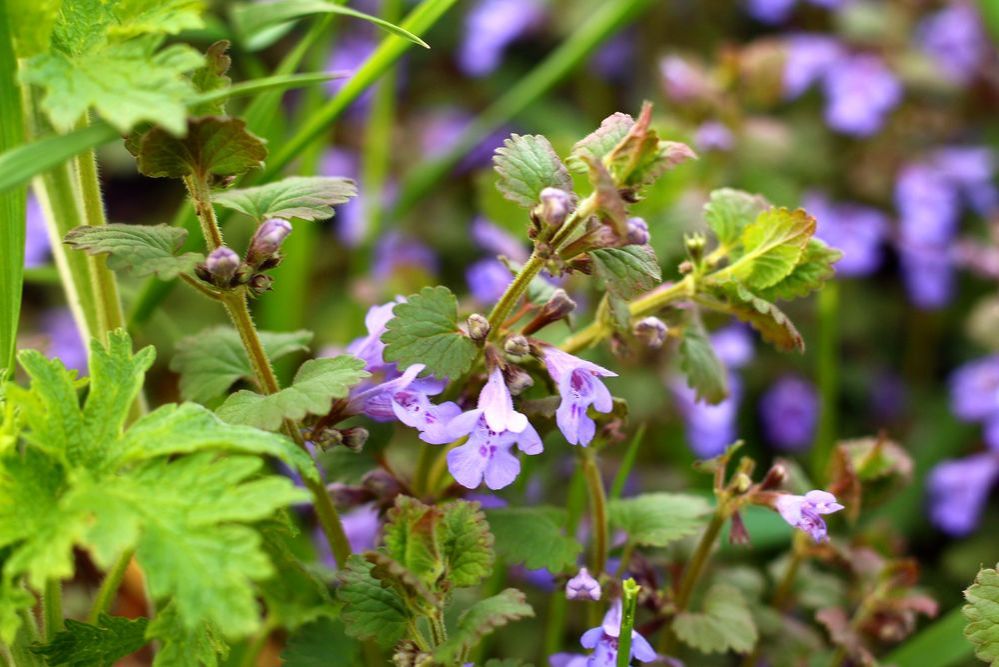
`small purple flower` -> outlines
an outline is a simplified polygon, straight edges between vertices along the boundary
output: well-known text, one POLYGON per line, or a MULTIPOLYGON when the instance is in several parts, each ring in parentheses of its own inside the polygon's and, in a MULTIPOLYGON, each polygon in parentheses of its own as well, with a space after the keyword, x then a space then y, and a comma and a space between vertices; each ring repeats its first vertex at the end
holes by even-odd
POLYGON ((943 461, 930 472, 927 483, 930 506, 930 517, 933 523, 946 533, 956 536, 968 535, 976 529, 991 490, 999 475, 999 457, 993 452, 986 452, 962 459, 943 461))
POLYGON ((498 256, 504 256, 511 260, 522 263, 528 259, 528 252, 520 240, 482 216, 475 218, 471 226, 472 239, 485 251, 498 256))
POLYGON ((47 356, 60 359, 67 369, 76 370, 81 374, 85 374, 88 367, 88 353, 87 348, 82 339, 74 318, 68 309, 61 308, 48 311, 42 316, 40 329, 48 336, 47 356))
POLYGON ((794 376, 784 376, 776 381, 760 400, 760 413, 764 429, 768 439, 773 445, 782 450, 799 451, 808 447, 812 443, 819 410, 819 402, 817 393, 813 385, 803 378, 794 376))
MULTIPOLYGON (((336 225, 335 229, 338 239, 348 247, 355 247, 362 241, 367 229, 367 222, 364 215, 363 186, 359 195, 351 198, 346 202, 335 207, 336 215, 334 220, 336 225)), ((324 152, 319 164, 319 175, 326 176, 334 176, 351 178, 356 181, 359 177, 359 158, 355 152, 341 148, 334 148, 324 152)))
POLYGON ((741 378, 730 372, 728 376, 729 395, 719 403, 714 405, 696 399, 695 391, 689 387, 684 379, 678 378, 672 385, 673 394, 676 398, 678 409, 684 421, 687 442, 695 454, 701 458, 708 458, 718 455, 737 439, 737 421, 742 392, 741 378))
POLYGON ((733 133, 725 124, 718 121, 706 121, 697 128, 694 137, 694 142, 698 149, 705 152, 714 151, 728 151, 733 148, 735 141, 733 133))
POLYGON ((880 57, 869 54, 857 54, 836 61, 827 72, 824 81, 824 88, 827 100, 825 118, 830 127, 845 134, 861 137, 871 136, 881 128, 887 115, 901 102, 903 89, 899 81, 880 57))
POLYGON ((255 266, 261 262, 274 256, 279 250, 283 242, 292 231, 292 227, 289 221, 278 218, 271 218, 262 223, 257 229, 250 241, 247 257, 248 263, 255 266))
POLYGON ((811 192, 804 197, 803 205, 817 220, 816 237, 824 241, 830 246, 843 251, 843 256, 836 264, 836 274, 842 276, 864 276, 876 272, 883 260, 882 245, 888 233, 889 223, 886 215, 876 209, 852 203, 832 203, 823 193, 811 192))
POLYGON ((583 567, 575 576, 568 580, 565 591, 567 599, 572 600, 597 601, 601 598, 601 588, 599 582, 589 574, 587 568, 583 567))
POLYGON ((597 412, 608 413, 613 409, 613 401, 610 393, 599 378, 604 377, 617 377, 616 373, 550 346, 544 348, 544 362, 550 375, 555 382, 562 399, 556 414, 556 420, 560 430, 570 444, 586 446, 591 442, 595 434, 595 423, 586 410, 592 405, 597 412))
POLYGON ((51 250, 50 240, 46 226, 41 205, 33 193, 29 193, 26 204, 26 228, 24 262, 25 268, 34 268, 44 264, 48 261, 51 250))
POLYGON ((544 19, 544 6, 537 0, 481 0, 466 14, 464 35, 459 48, 458 61, 460 69, 468 76, 477 77, 486 76, 497 69, 507 46, 536 26, 544 19))
POLYGON ((711 334, 711 344, 717 356, 728 369, 741 369, 754 358, 755 354, 753 337, 748 327, 740 323, 735 323, 717 330, 711 334))
POLYGON ((782 494, 777 497, 776 508, 784 520, 792 526, 806 532, 818 543, 827 540, 827 527, 821 515, 830 514, 843 509, 844 506, 836 502, 836 498, 833 494, 819 490, 811 490, 803 496, 788 494, 782 494))
POLYGON ((894 195, 895 203, 900 215, 900 234, 903 242, 910 244, 929 245, 941 245, 950 243, 956 231, 960 209, 958 192, 953 183, 942 171, 926 164, 911 164, 902 169, 896 180, 894 195))
MULTIPOLYGON (((604 617, 601 626, 589 630, 580 637, 580 644, 585 648, 595 650, 590 656, 587 664, 591 667, 616 667, 622 615, 622 603, 619 598, 612 605, 604 617)), ((632 629, 631 642, 631 654, 630 659, 636 659, 642 662, 650 662, 657 659, 657 655, 654 649, 644 637, 636 631, 632 629)))
POLYGON ((430 444, 446 444, 454 440, 447 426, 451 420, 461 414, 461 408, 454 402, 446 402, 439 405, 431 403, 425 392, 401 390, 393 393, 391 406, 396 417, 404 424, 419 430, 421 439, 430 444))
POLYGON ((786 43, 787 53, 783 76, 785 98, 790 99, 797 98, 816 82, 822 79, 835 63, 844 56, 844 49, 834 38, 824 35, 809 33, 799 33, 789 37, 786 43))
POLYGON ((955 416, 965 421, 976 422, 988 420, 999 416, 999 355, 993 355, 964 364, 954 371, 949 380, 951 403, 951 409, 955 416))
POLYGON ((468 267, 465 275, 467 284, 472 295, 479 304, 486 305, 494 304, 500 299, 512 280, 512 276, 509 269, 499 260, 492 258, 487 258, 475 262, 468 267))
POLYGON ((950 247, 908 245, 900 244, 898 249, 904 284, 910 301, 919 308, 927 310, 939 309, 947 305, 953 297, 954 289, 954 268, 950 247))
POLYGON ((426 367, 422 364, 412 364, 400 375, 394 375, 395 366, 386 367, 386 378, 381 382, 364 382, 352 388, 345 411, 346 414, 363 414, 376 421, 387 422, 397 418, 394 398, 397 393, 410 389, 414 392, 433 395, 443 390, 443 383, 432 379, 417 380, 417 376, 426 367))
POLYGON ((373 306, 369 309, 365 317, 365 325, 368 332, 366 336, 355 339, 346 348, 347 352, 365 361, 367 370, 372 373, 384 369, 387 365, 383 357, 385 346, 380 337, 385 333, 387 324, 394 316, 393 309, 397 304, 405 302, 405 297, 398 297, 394 300, 385 304, 373 306))
POLYGON ((378 281, 386 280, 398 272, 409 270, 436 276, 438 269, 438 257, 431 248, 417 239, 405 236, 397 231, 393 230, 382 235, 375 246, 375 256, 372 275, 378 281))
POLYGON ((917 37, 921 50, 933 59, 946 76, 965 85, 974 78, 984 58, 988 55, 989 45, 988 39, 982 28, 982 19, 970 3, 957 2, 925 18, 917 28, 917 37))

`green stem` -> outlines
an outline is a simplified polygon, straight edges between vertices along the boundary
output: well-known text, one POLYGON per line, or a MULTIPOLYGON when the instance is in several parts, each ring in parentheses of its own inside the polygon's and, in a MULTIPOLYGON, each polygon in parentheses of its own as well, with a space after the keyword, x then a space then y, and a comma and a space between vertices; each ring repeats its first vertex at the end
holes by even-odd
POLYGON ((130 563, 134 555, 134 549, 129 549, 122 553, 112 567, 105 575, 94 601, 91 610, 88 615, 88 622, 95 625, 100 614, 109 612, 130 563))
POLYGON ((201 227, 202 234, 206 242, 208 251, 212 251, 223 245, 224 242, 221 231, 211 199, 211 192, 206 178, 193 175, 183 177, 184 182, 189 191, 196 215, 201 227))
POLYGON ((254 636, 251 642, 243 653, 240 660, 240 667, 255 667, 258 663, 260 655, 266 646, 269 637, 274 630, 275 625, 269 616, 260 631, 254 636))
POLYGON ((609 496, 611 500, 620 499, 624 486, 637 458, 637 452, 644 437, 646 430, 646 424, 642 423, 637 429, 626 450, 614 479, 609 496))
POLYGON ((592 576, 599 577, 603 572, 606 565, 608 538, 608 531, 606 505, 606 496, 603 481, 597 463, 597 456, 593 446, 582 449, 582 466, 588 489, 591 513, 591 521, 594 538, 591 564, 592 576))
POLYGON ((818 373, 820 404, 819 423, 811 460, 812 479, 820 483, 825 479, 826 471, 836 436, 839 358, 838 349, 839 294, 839 286, 834 280, 825 285, 818 298, 819 322, 818 361, 818 373))
POLYGON ((417 465, 414 475, 413 490, 418 495, 424 494, 428 492, 429 488, 430 475, 437 457, 438 452, 438 448, 429 445, 425 446, 421 446, 418 456, 417 465))
MULTIPOLYGON (((24 279, 24 254, 26 230, 25 217, 26 189, 22 186, 0 193, 0 282, 5 286, 0 291, 0 383, 13 374, 14 358, 24 279)), ((0 3, 0 118, 4 119, 0 127, 0 154, 24 143, 25 130, 17 80, 18 66, 13 47, 13 35, 9 18, 10 3, 5 0, 0 3)))
POLYGON ((510 315, 531 282, 538 274, 544 266, 544 261, 535 250, 511 282, 490 313, 488 319, 490 326, 489 339, 494 340, 500 336, 503 324, 510 315))
POLYGON ((62 585, 60 580, 56 579, 51 579, 46 582, 43 597, 43 614, 45 635, 46 641, 51 642, 57 633, 63 629, 62 590, 62 585))
POLYGON ((632 633, 634 626, 638 594, 641 589, 632 578, 630 578, 623 583, 622 616, 619 634, 619 643, 617 657, 617 667, 629 667, 631 663, 631 655, 632 633))

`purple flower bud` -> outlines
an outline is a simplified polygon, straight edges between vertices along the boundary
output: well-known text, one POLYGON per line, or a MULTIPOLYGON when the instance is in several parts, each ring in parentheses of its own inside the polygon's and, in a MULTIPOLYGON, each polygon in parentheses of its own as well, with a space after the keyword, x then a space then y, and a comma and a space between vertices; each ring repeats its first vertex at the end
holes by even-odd
POLYGON ((650 239, 649 227, 644 219, 637 217, 628 218, 627 225, 627 240, 628 244, 639 245, 644 245, 648 243, 650 239))
POLYGON ((557 228, 561 226, 572 209, 572 198, 569 193, 559 188, 547 187, 540 192, 540 204, 538 208, 538 215, 544 222, 552 227, 557 228))
POLYGON ((253 275, 247 284, 248 287, 253 294, 258 296, 272 290, 273 279, 270 275, 257 273, 253 275))
POLYGON ((786 376, 777 380, 760 400, 760 415, 767 438, 776 447, 783 450, 799 451, 811 446, 818 417, 819 405, 818 396, 812 384, 800 377, 786 376))
POLYGON ((788 494, 781 494, 776 498, 775 507, 785 521, 793 527, 797 528, 807 533, 818 543, 827 540, 827 527, 821 515, 829 514, 841 510, 844 506, 836 502, 836 498, 833 494, 819 490, 811 490, 803 496, 788 494))
POLYGON ((633 332, 635 336, 649 347, 655 349, 662 347, 667 335, 667 327, 665 323, 658 318, 650 316, 636 322, 633 328, 633 332))
POLYGON ((711 343, 719 360, 727 367, 731 369, 739 369, 749 363, 755 357, 754 341, 749 329, 745 324, 735 323, 717 330, 711 334, 711 343))
POLYGON ((577 304, 562 288, 554 289, 552 295, 533 320, 523 328, 523 335, 531 335, 550 324, 566 317, 576 309, 577 304))
POLYGON ((565 591, 567 600, 599 601, 601 597, 601 588, 599 582, 589 574, 588 569, 584 567, 579 570, 578 574, 573 577, 567 582, 565 591))
POLYGON ((258 266, 276 255, 285 239, 292 232, 292 226, 286 219, 272 218, 267 220, 258 227, 251 240, 247 254, 247 262, 252 266, 258 266))
POLYGON ((523 369, 518 366, 512 365, 508 365, 504 372, 504 377, 511 394, 516 397, 534 385, 534 381, 531 375, 523 369))
POLYGON ((483 315, 476 313, 472 313, 467 319, 468 335, 473 341, 481 343, 485 341, 490 331, 490 325, 488 320, 483 315))
POLYGON ((220 286, 227 286, 235 275, 241 264, 240 257, 231 249, 225 246, 220 246, 211 252, 206 259, 205 266, 207 270, 211 275, 215 283, 220 286))
POLYGON ((515 335, 508 338, 504 344, 504 350, 509 354, 518 357, 522 357, 528 355, 530 352, 530 344, 526 337, 521 335, 515 335))
POLYGON ((369 437, 369 430, 358 426, 340 430, 342 444, 352 451, 357 452, 362 450, 369 437))

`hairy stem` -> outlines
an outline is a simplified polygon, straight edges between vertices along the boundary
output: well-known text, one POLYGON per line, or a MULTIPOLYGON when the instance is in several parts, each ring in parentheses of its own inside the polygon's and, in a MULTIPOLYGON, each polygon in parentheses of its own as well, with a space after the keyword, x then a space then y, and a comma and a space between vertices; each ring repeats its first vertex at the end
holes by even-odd
POLYGON ((594 536, 591 566, 593 576, 598 578, 605 568, 607 555, 608 533, 606 503, 606 495, 602 478, 597 463, 596 451, 589 447, 582 450, 582 465, 589 493, 592 529, 594 536))
POLYGON ((200 226, 209 251, 213 250, 223 245, 223 239, 211 199, 210 189, 205 177, 190 175, 183 179, 189 191, 200 226))
POLYGON ((88 622, 95 625, 100 614, 108 612, 120 586, 135 552, 132 548, 122 553, 112 567, 105 575, 94 601, 91 610, 88 615, 88 622))

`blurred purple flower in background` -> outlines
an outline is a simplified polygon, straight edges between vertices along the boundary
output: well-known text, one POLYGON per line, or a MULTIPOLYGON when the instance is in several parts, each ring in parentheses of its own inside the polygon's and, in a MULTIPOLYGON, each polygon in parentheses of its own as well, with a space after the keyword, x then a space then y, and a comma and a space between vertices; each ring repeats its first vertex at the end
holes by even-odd
MULTIPOLYGON (((430 160, 441 158, 456 148, 464 133, 474 119, 474 115, 461 107, 449 106, 436 110, 423 121, 420 128, 420 144, 423 157, 430 160)), ((463 173, 489 165, 496 148, 502 145, 509 132, 505 127, 492 132, 484 137, 475 145, 469 148, 455 167, 455 173, 463 173)))
MULTIPOLYGON (((339 34, 330 53, 326 68, 328 72, 348 72, 351 76, 377 48, 378 42, 372 31, 363 28, 359 30, 355 28, 349 31, 345 31, 339 34)), ((347 112, 354 114, 362 114, 367 112, 373 97, 374 89, 370 88, 364 92, 348 107, 347 112)), ((325 84, 328 92, 331 96, 338 92, 351 77, 332 79, 325 84)))
MULTIPOLYGON (((339 240, 349 247, 356 247, 364 237, 366 230, 366 222, 363 210, 363 194, 359 194, 345 203, 335 207, 336 214, 334 220, 336 234, 339 240)), ((331 148, 324 152, 319 164, 319 175, 326 176, 337 176, 351 178, 357 181, 359 174, 359 158, 356 152, 340 148, 331 148)))
POLYGON ((711 334, 711 343, 718 357, 730 370, 741 368, 754 359, 755 353, 753 335, 745 324, 735 323, 717 330, 711 334))
POLYGON ((480 77, 490 74, 500 66, 505 48, 543 21, 545 16, 543 3, 538 0, 480 0, 466 13, 464 33, 458 52, 458 65, 467 76, 480 77))
POLYGON ((835 38, 826 35, 811 33, 798 33, 789 36, 786 41, 786 58, 783 75, 784 92, 787 99, 797 98, 811 86, 822 79, 833 64, 837 62, 844 54, 844 49, 835 38))
POLYGON ((809 447, 813 439, 819 411, 819 401, 817 393, 813 385, 801 376, 785 376, 778 379, 761 398, 759 408, 763 429, 769 442, 780 449, 798 451, 809 447))
MULTIPOLYGON (((371 502, 349 510, 341 514, 341 522, 351 548, 352 552, 357 553, 375 548, 378 544, 381 522, 377 508, 371 502)), ((335 559, 331 553, 329 543, 321 526, 317 524, 313 531, 313 541, 321 562, 331 569, 337 568, 335 559)))
POLYGON ((694 139, 694 143, 700 151, 727 151, 732 149, 735 143, 735 139, 730 129, 723 123, 716 121, 708 121, 701 124, 695 132, 694 139))
POLYGON ((988 39, 982 28, 982 19, 971 3, 956 2, 923 19, 917 29, 917 40, 922 51, 935 61, 945 75, 964 85, 973 79, 984 58, 988 55, 989 47, 988 39))
POLYGON ((396 230, 392 230, 383 234, 376 244, 372 275, 377 280, 382 281, 399 272, 414 271, 425 273, 434 276, 438 271, 438 259, 436 253, 428 246, 415 238, 407 236, 396 230))
POLYGON ((25 269, 41 266, 48 262, 51 250, 51 245, 41 206, 39 202, 32 192, 28 194, 26 205, 26 228, 24 262, 25 269))
POLYGON ((491 305, 498 301, 511 281, 512 275, 509 270, 501 261, 491 258, 487 258, 475 262, 468 267, 465 274, 467 284, 472 295, 480 305, 491 305))
POLYGON ((518 262, 525 262, 528 257, 528 253, 522 241, 485 218, 480 216, 473 221, 471 228, 471 234, 474 241, 483 249, 496 255, 501 255, 518 262))
POLYGON ((994 151, 988 147, 974 146, 949 146, 936 150, 931 157, 931 163, 938 173, 958 191, 968 206, 981 215, 987 215, 995 211, 999 202, 999 192, 993 182, 993 175, 996 169, 996 157, 994 151))
POLYGON ((672 101, 679 104, 686 104, 711 95, 711 87, 707 73, 702 66, 696 64, 678 55, 669 55, 662 58, 659 62, 659 71, 666 96, 672 101))
MULTIPOLYGON (((761 22, 773 25, 783 23, 789 18, 797 4, 797 0, 747 0, 746 5, 749 14, 761 22)), ((835 10, 844 4, 844 0, 807 0, 812 5, 835 10)))
POLYGON ((60 359, 68 369, 77 370, 81 375, 87 373, 88 361, 87 347, 81 337, 71 312, 65 308, 57 308, 46 312, 41 316, 40 329, 48 339, 48 344, 45 352, 47 356, 60 359))
POLYGON ((801 203, 817 220, 816 237, 843 252, 843 257, 835 264, 836 276, 864 276, 873 273, 880 267, 883 260, 882 246, 889 229, 888 216, 876 209, 848 202, 833 203, 822 193, 812 191, 806 194, 801 203))
POLYGON ((605 42, 590 59, 590 68, 604 79, 611 81, 619 81, 627 78, 635 68, 635 52, 636 36, 634 30, 625 29, 619 32, 605 42))
POLYGON ((978 524, 986 502, 993 486, 999 476, 999 455, 995 452, 986 452, 962 459, 945 461, 937 465, 930 473, 927 481, 930 509, 930 517, 933 523, 946 533, 956 536, 964 536, 974 531, 978 524))
POLYGON ((871 136, 881 129, 887 116, 901 101, 903 91, 902 85, 880 57, 869 54, 856 54, 834 62, 825 75, 824 88, 827 100, 825 118, 830 127, 845 134, 861 137, 871 136))

